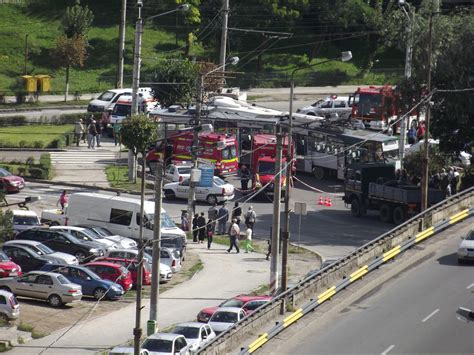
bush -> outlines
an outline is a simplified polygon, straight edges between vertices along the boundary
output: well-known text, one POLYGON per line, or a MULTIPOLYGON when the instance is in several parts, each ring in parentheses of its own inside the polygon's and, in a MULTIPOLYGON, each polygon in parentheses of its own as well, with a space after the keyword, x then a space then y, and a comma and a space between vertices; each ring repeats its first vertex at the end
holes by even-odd
POLYGON ((50 169, 52 167, 51 158, 49 153, 43 153, 45 154, 41 154, 39 162, 40 166, 41 166, 46 169, 50 169))
POLYGON ((45 179, 48 177, 48 173, 43 169, 38 167, 30 167, 28 170, 29 173, 32 178, 41 179, 45 179))
POLYGON ((17 126, 26 125, 27 123, 26 116, 16 115, 14 116, 5 116, 0 118, 0 127, 13 126, 17 126))
POLYGON ((40 141, 34 141, 33 143, 33 147, 36 148, 43 148, 44 146, 44 142, 40 141))
POLYGON ((62 139, 54 139, 48 146, 48 148, 62 148, 64 145, 64 143, 62 139))
POLYGON ((18 144, 20 148, 24 148, 29 146, 29 143, 27 141, 23 140, 20 140, 18 144))

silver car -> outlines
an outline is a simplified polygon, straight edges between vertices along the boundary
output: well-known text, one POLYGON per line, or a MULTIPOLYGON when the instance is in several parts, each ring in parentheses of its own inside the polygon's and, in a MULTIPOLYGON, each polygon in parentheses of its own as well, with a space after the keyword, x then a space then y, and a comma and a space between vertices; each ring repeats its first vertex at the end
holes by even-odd
POLYGON ((172 333, 177 334, 183 335, 190 346, 190 351, 195 351, 201 346, 205 344, 210 341, 216 337, 216 333, 212 330, 209 324, 197 322, 191 322, 187 323, 182 323, 177 325, 173 328, 172 333))
POLYGON ((351 115, 352 111, 352 106, 349 105, 349 97, 339 97, 335 94, 324 99, 316 101, 316 102, 309 106, 304 107, 297 110, 297 113, 325 117, 327 118, 337 114, 339 118, 343 119, 347 119, 351 115))
POLYGON ((156 333, 146 338, 141 347, 143 349, 149 350, 150 354, 171 355, 188 355, 189 353, 190 346, 183 335, 170 333, 156 333))
POLYGON ((8 323, 10 320, 14 320, 18 318, 20 314, 20 306, 14 294, 5 290, 0 290, 0 327, 4 323, 8 323))
POLYGON ((70 254, 60 252, 56 252, 47 246, 38 241, 26 240, 14 240, 12 241, 8 241, 4 243, 4 246, 11 246, 26 247, 33 251, 36 254, 44 258, 60 264, 78 265, 78 259, 74 256, 70 254))
POLYGON ((40 271, 33 271, 20 277, 12 277, 0 279, 0 288, 9 292, 13 292, 15 295, 19 296, 45 300, 53 307, 59 307, 67 303, 79 302, 82 297, 82 289, 80 285, 74 284, 62 275, 57 273, 40 271))
POLYGON ((465 261, 474 261, 474 230, 472 230, 468 232, 466 236, 461 239, 463 239, 458 249, 457 255, 458 261, 458 263, 461 263, 465 261))
POLYGON ((131 249, 137 249, 137 243, 133 239, 114 234, 111 231, 104 227, 91 225, 78 225, 78 227, 82 227, 95 234, 99 237, 104 237, 102 238, 108 239, 114 242, 118 245, 118 248, 131 249))
POLYGON ((49 229, 55 230, 59 230, 68 233, 72 235, 76 238, 82 241, 82 240, 90 242, 95 242, 101 244, 106 250, 115 249, 118 247, 116 243, 112 241, 101 236, 98 236, 87 229, 86 228, 70 226, 53 226, 49 229))

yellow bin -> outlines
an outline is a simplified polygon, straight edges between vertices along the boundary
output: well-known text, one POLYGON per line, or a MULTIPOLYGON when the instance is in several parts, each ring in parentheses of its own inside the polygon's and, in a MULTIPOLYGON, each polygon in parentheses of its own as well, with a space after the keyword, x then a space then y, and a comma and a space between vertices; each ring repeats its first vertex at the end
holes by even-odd
POLYGON ((37 82, 38 91, 43 92, 47 92, 51 91, 51 77, 48 75, 35 75, 37 82))
POLYGON ((37 90, 37 80, 35 77, 28 75, 21 76, 23 77, 24 83, 25 91, 30 92, 36 92, 37 90))

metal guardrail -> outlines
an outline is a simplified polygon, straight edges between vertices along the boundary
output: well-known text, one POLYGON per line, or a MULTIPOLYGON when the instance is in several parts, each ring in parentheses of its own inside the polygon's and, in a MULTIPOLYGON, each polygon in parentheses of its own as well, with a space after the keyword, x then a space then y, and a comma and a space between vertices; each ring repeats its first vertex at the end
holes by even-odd
POLYGON ((276 297, 202 347, 196 353, 201 354, 222 354, 236 348, 252 334, 255 328, 272 320, 280 315, 280 310, 288 303, 295 305, 299 300, 310 299, 310 301, 260 336, 246 348, 242 350, 242 354, 253 353, 270 339, 295 322, 304 315, 320 305, 351 283, 357 280, 367 273, 383 264, 405 250, 446 228, 474 214, 474 187, 470 188, 441 202, 353 251, 340 259, 335 263, 321 270, 316 274, 312 275, 276 297), (334 281, 342 279, 343 280, 335 285, 334 281), (320 289, 325 289, 320 293, 320 289))

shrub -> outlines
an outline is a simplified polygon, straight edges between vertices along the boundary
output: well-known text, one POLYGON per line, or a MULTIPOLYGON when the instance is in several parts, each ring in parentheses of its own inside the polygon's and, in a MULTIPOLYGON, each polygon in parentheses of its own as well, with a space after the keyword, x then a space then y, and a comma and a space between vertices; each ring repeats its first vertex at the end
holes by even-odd
POLYGON ((60 148, 64 146, 64 144, 63 140, 58 138, 59 139, 54 139, 48 146, 48 148, 60 148))
POLYGON ((33 147, 36 148, 43 148, 44 146, 44 142, 40 141, 34 141, 33 143, 33 147))
POLYGON ((43 179, 47 178, 48 174, 46 173, 44 169, 37 167, 30 167, 28 170, 29 173, 32 178, 43 179))
POLYGON ((20 148, 24 148, 28 146, 30 144, 26 141, 24 140, 20 140, 18 144, 20 148))
POLYGON ((18 175, 23 176, 25 175, 26 171, 26 167, 18 167, 17 169, 18 175))
POLYGON ((13 126, 17 126, 26 125, 27 123, 26 117, 21 115, 16 115, 12 116, 5 116, 0 118, 0 127, 13 126))
POLYGON ((47 169, 51 168, 52 164, 51 162, 51 158, 49 153, 43 153, 45 154, 41 154, 40 157, 39 163, 41 167, 47 169))

